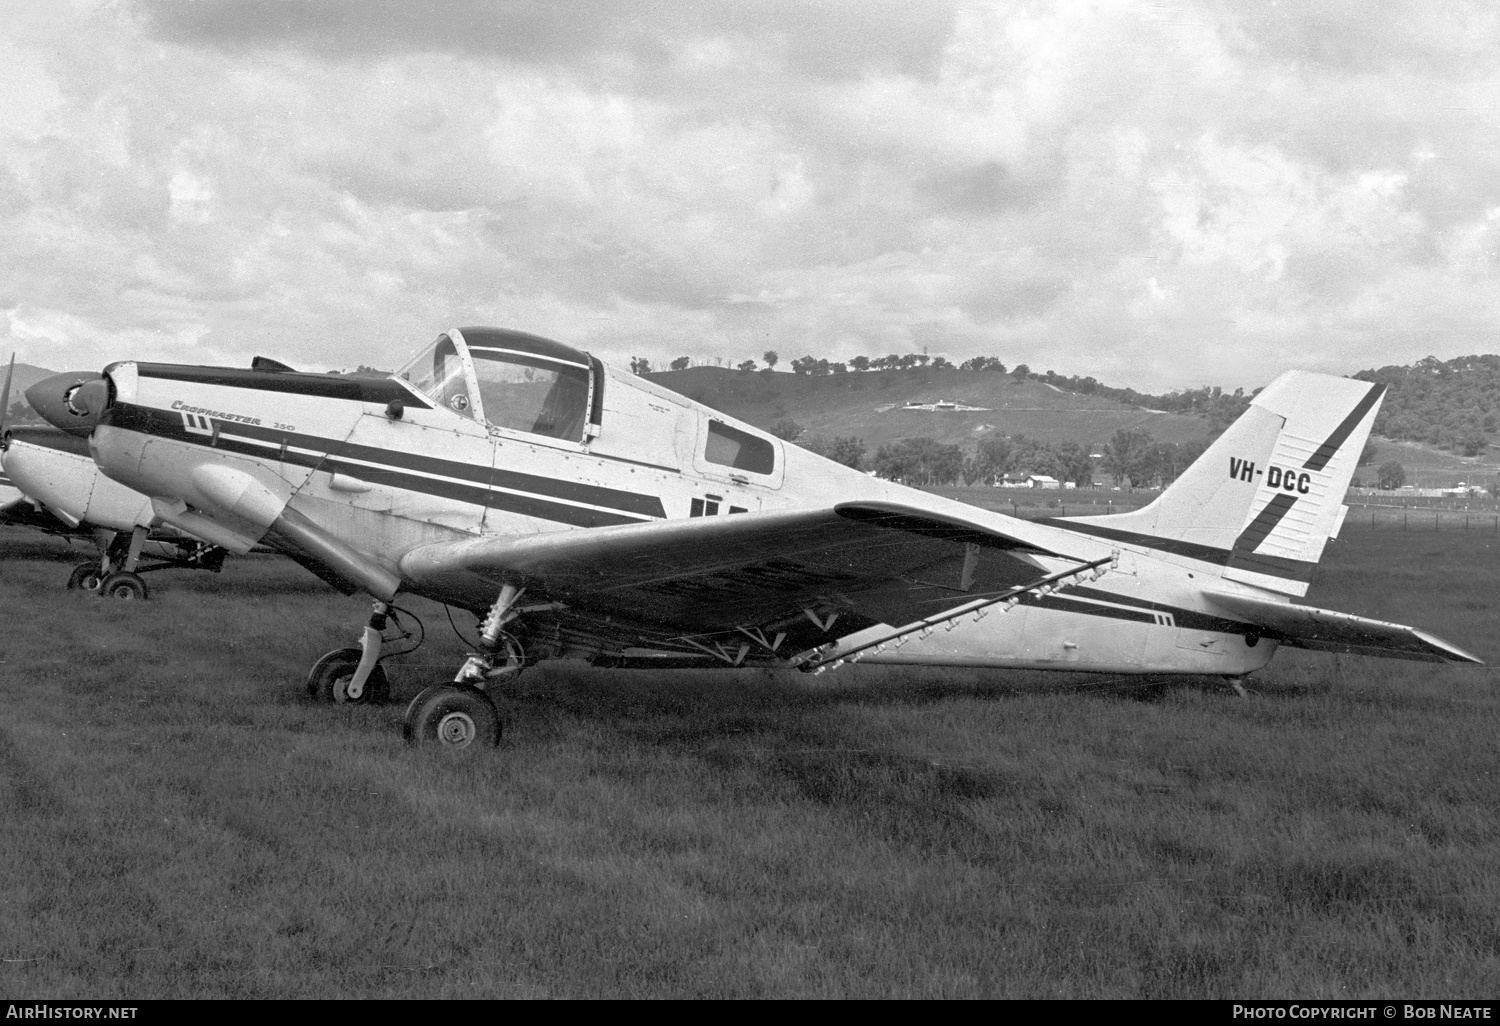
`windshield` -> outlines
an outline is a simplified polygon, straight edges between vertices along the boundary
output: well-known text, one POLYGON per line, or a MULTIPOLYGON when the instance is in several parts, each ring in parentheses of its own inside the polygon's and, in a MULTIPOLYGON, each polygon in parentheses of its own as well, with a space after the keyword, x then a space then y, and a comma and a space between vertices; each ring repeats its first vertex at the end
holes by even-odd
POLYGON ((469 351, 474 362, 485 419, 496 427, 582 442, 589 399, 589 372, 586 368, 545 357, 506 351, 474 348, 469 351))
POLYGON ((458 354, 455 344, 447 335, 443 335, 413 358, 397 375, 442 406, 467 416, 472 416, 472 403, 465 378, 463 363, 458 354))

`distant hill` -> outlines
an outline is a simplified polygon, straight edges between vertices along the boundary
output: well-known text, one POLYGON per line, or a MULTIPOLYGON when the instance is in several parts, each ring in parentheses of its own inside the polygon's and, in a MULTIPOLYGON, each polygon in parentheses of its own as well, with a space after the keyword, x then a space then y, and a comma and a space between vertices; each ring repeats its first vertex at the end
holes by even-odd
POLYGON ((768 430, 783 418, 797 422, 809 437, 857 436, 871 449, 899 439, 924 436, 967 447, 990 434, 1025 435, 1050 444, 1072 441, 1102 445, 1120 428, 1149 432, 1160 442, 1187 442, 1205 439, 1223 426, 1205 417, 1153 410, 1098 395, 1073 393, 1035 378, 1020 379, 1008 373, 930 367, 821 375, 774 373, 708 367, 651 373, 649 379, 727 414, 768 430), (906 403, 945 401, 988 409, 970 412, 902 410, 906 403))
MULTIPOLYGON (((38 424, 42 421, 31 408, 24 398, 24 392, 34 384, 59 372, 18 362, 14 365, 14 373, 9 396, 9 408, 6 423, 38 424)), ((9 360, 0 361, 0 386, 4 381, 9 360)))
POLYGON ((1482 455, 1500 435, 1500 355, 1478 355, 1456 358, 1445 362, 1429 357, 1409 366, 1393 366, 1357 372, 1355 378, 1385 384, 1388 389, 1374 427, 1375 433, 1396 440, 1423 443, 1468 456, 1482 455))

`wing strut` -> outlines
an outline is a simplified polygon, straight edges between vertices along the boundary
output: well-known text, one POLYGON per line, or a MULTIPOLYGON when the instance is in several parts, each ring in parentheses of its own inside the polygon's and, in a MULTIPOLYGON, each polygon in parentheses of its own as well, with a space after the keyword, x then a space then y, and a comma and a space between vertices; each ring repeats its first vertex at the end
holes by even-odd
POLYGON ((849 648, 841 648, 842 642, 835 642, 812 649, 791 662, 800 670, 817 674, 857 661, 870 651, 880 652, 889 644, 899 648, 913 633, 925 638, 937 626, 947 623, 949 631, 958 625, 953 622, 972 613, 976 622, 988 615, 991 606, 1002 603, 1006 612, 1018 603, 1022 595, 1029 593, 1044 595, 1082 582, 1076 579, 1087 575, 1090 580, 1096 580, 1118 565, 1120 550, 1114 550, 1110 556, 1087 562, 1047 576, 1029 584, 1015 587, 999 594, 970 602, 935 616, 921 619, 877 638, 868 639, 849 648))

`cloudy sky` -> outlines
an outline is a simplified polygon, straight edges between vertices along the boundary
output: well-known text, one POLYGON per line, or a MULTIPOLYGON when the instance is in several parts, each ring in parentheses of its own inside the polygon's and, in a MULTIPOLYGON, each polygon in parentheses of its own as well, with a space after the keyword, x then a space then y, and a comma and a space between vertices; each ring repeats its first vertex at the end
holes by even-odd
POLYGON ((394 364, 445 327, 477 323, 516 326, 588 348, 607 359, 758 359, 764 350, 838 358, 925 350, 957 361, 979 354, 1142 388, 1259 385, 1290 365, 1336 372, 1500 349, 1500 17, 1492 3, 1381 0, 1070 2, 726 0, 319 0, 0 0, 7 28, 0 41, 0 345, 43 367, 97 367, 118 357, 241 364, 258 352, 313 369, 394 364))

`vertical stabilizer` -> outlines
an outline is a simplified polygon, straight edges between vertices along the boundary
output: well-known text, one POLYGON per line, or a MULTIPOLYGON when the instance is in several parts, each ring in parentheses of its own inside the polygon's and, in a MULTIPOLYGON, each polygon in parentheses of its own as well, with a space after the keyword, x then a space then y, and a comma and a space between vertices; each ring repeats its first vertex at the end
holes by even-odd
POLYGON ((1073 518, 1058 522, 1085 532, 1144 547, 1169 557, 1213 565, 1226 578, 1294 596, 1303 595, 1328 538, 1336 535, 1343 516, 1343 500, 1376 415, 1385 386, 1347 378, 1294 371, 1283 374, 1253 399, 1250 407, 1157 499, 1139 511, 1108 516, 1073 518))

